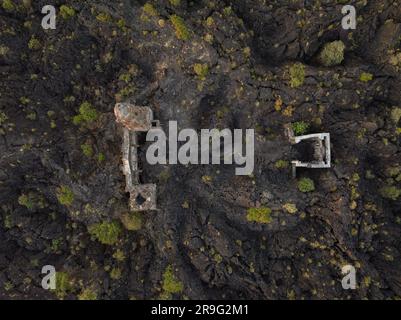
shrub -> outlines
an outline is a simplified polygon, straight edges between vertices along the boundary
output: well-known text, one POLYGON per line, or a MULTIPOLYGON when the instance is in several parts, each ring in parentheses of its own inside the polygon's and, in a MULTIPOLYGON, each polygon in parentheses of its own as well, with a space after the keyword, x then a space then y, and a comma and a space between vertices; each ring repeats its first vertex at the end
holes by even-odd
POLYGON ((68 19, 74 16, 75 14, 75 10, 71 7, 64 5, 63 4, 60 8, 60 13, 63 18, 64 19, 68 19))
POLYGON ((198 63, 193 66, 194 71, 201 80, 204 80, 206 77, 209 71, 208 65, 206 64, 202 64, 198 63))
POLYGON ((291 203, 287 203, 283 205, 283 209, 287 211, 288 213, 293 214, 297 212, 297 208, 295 204, 291 203))
POLYGON ((74 199, 74 195, 72 191, 69 187, 65 186, 61 186, 61 187, 57 189, 56 196, 60 204, 67 206, 69 206, 73 203, 74 199))
POLYGON ((266 207, 261 207, 259 208, 249 208, 247 211, 247 215, 246 217, 249 222, 256 222, 266 224, 271 222, 271 214, 272 210, 270 208, 266 207))
POLYGON ((2 2, 2 6, 4 10, 9 11, 13 11, 15 8, 15 6, 12 0, 3 0, 2 2))
POLYGON ((393 200, 397 200, 398 198, 401 194, 401 189, 398 188, 394 186, 385 186, 380 189, 380 194, 385 198, 393 200))
POLYGON ((360 76, 360 81, 364 82, 368 82, 372 80, 373 79, 373 75, 370 73, 363 72, 360 76))
POLYGON ((344 59, 344 52, 345 46, 343 42, 341 41, 333 41, 335 42, 328 43, 324 46, 319 56, 319 59, 321 63, 325 66, 329 67, 330 66, 334 66, 340 64, 344 59))
POLYGON ((82 290, 80 294, 78 294, 78 300, 95 300, 97 299, 97 295, 96 291, 92 288, 84 288, 86 289, 82 290))
POLYGON ((397 107, 393 107, 391 111, 391 120, 396 124, 398 123, 401 118, 401 108, 397 107))
POLYGON ((292 124, 292 128, 294 132, 295 135, 301 135, 305 134, 308 130, 310 126, 309 124, 303 121, 299 121, 292 124))
POLYGON ((34 203, 33 203, 31 198, 27 195, 23 194, 18 198, 18 203, 23 206, 24 206, 30 210, 32 210, 34 207, 34 203))
POLYGON ((130 231, 136 231, 141 229, 142 225, 142 217, 141 213, 137 212, 133 212, 131 213, 127 213, 122 215, 121 217, 121 221, 125 228, 130 231))
POLYGON ((122 272, 120 268, 113 268, 110 273, 110 275, 111 279, 116 280, 120 279, 122 274, 122 272))
POLYGON ((170 4, 173 6, 179 6, 181 2, 181 0, 169 0, 170 4))
POLYGON ((36 38, 34 37, 36 36, 32 36, 29 42, 28 41, 28 45, 29 49, 34 50, 39 50, 41 46, 41 45, 40 41, 36 38))
POLYGON ((86 144, 82 144, 81 147, 83 154, 87 157, 92 157, 93 155, 93 149, 91 145, 87 143, 86 144))
POLYGON ((179 293, 183 291, 183 284, 175 277, 172 266, 170 265, 169 265, 163 274, 163 280, 162 287, 164 291, 171 294, 174 293, 179 293))
POLYGON ((150 16, 158 16, 158 12, 154 7, 153 5, 149 3, 145 3, 143 7, 143 9, 144 13, 145 13, 150 16))
POLYGON ((314 191, 315 189, 314 181, 312 179, 308 178, 301 178, 298 182, 298 188, 300 191, 305 193, 314 191))
POLYGON ((300 63, 296 63, 291 66, 289 71, 290 73, 290 86, 294 88, 297 87, 301 86, 304 82, 305 78, 305 67, 304 65, 300 63))
POLYGON ((121 231, 121 227, 119 223, 115 221, 111 222, 105 222, 99 223, 89 226, 88 230, 91 235, 95 237, 98 241, 102 243, 102 244, 111 245, 115 244, 117 242, 122 230, 121 231))
POLYGON ((38 194, 34 192, 30 192, 27 194, 23 194, 19 196, 18 201, 19 204, 26 207, 28 210, 43 209, 45 206, 45 200, 41 194, 38 194))
POLYGON ((6 46, 2 45, 0 45, 0 56, 4 56, 8 53, 10 49, 6 46))
POLYGON ((97 20, 104 23, 109 22, 113 21, 112 20, 111 16, 108 13, 102 12, 100 13, 96 16, 96 18, 97 20))
POLYGON ((74 125, 78 125, 82 123, 91 123, 97 120, 99 115, 97 111, 89 102, 85 101, 80 106, 78 115, 74 116, 73 121, 74 125))
POLYGON ((285 160, 279 160, 275 162, 275 167, 278 169, 283 169, 288 168, 289 164, 289 162, 285 160))
POLYGON ((56 272, 56 286, 55 291, 57 296, 62 298, 63 297, 67 294, 67 292, 71 290, 72 288, 72 284, 69 275, 65 272, 56 272))
POLYGON ((190 37, 190 33, 185 24, 184 20, 180 17, 179 16, 174 14, 170 16, 170 20, 175 30, 176 35, 178 39, 183 40, 188 40, 190 37))

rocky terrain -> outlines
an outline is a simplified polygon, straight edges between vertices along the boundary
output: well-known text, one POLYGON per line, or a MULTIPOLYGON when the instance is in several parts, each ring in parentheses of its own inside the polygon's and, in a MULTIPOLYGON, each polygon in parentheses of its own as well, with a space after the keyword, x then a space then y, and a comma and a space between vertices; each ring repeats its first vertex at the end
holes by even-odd
POLYGON ((401 121, 401 0, 346 1, 258 0, 217 1, 155 0, 82 1, 0 0, 0 299, 396 299, 401 297, 401 121), (140 153, 144 180, 158 185, 158 212, 130 213, 121 162, 122 131, 113 114, 114 104, 121 101, 150 106, 163 126, 175 119, 181 128, 255 128, 255 170, 251 176, 235 176, 235 165, 148 165, 145 160, 146 144, 140 153), (326 170, 299 170, 297 179, 292 179, 290 162, 296 156, 284 134, 284 126, 291 122, 297 133, 330 132, 333 167, 326 170), (357 10, 357 29, 345 31, 341 26, 343 4, 353 4, 357 10), (345 291, 341 285, 341 267, 348 264, 356 266, 357 289, 345 291), (57 271, 57 290, 44 290, 41 285, 43 265, 54 265, 57 271), (58 12, 56 30, 42 28, 42 6, 53 4, 58 12))

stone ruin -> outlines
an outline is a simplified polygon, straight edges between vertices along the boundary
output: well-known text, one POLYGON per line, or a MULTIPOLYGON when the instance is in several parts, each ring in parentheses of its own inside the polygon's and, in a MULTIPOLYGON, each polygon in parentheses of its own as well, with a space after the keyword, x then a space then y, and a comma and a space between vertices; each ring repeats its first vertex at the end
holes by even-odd
POLYGON ((311 134, 299 136, 295 136, 291 125, 287 124, 285 127, 286 134, 289 140, 292 145, 303 144, 307 144, 303 150, 308 158, 308 160, 292 160, 292 174, 295 179, 296 176, 296 168, 331 168, 331 158, 330 133, 321 133, 311 134))
POLYGON ((160 126, 159 122, 153 119, 153 112, 149 107, 143 106, 137 106, 127 103, 117 103, 114 109, 117 123, 123 124, 123 139, 122 152, 123 172, 126 178, 126 191, 130 193, 130 209, 133 211, 157 210, 156 199, 157 192, 156 189, 156 184, 141 184, 138 155, 138 132, 146 132, 153 128, 160 126))

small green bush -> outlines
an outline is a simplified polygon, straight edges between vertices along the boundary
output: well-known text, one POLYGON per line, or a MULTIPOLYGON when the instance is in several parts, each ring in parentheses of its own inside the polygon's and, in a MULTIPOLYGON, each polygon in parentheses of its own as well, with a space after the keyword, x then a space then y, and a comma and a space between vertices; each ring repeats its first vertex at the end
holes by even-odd
POLYGON ((201 80, 205 80, 207 75, 208 75, 209 69, 207 64, 202 64, 198 63, 193 66, 194 71, 201 80))
POLYGON ((155 8, 151 3, 145 3, 143 7, 143 9, 144 13, 145 13, 150 16, 158 16, 158 12, 155 8))
POLYGON ((289 162, 285 160, 279 160, 275 162, 275 167, 278 169, 284 169, 288 168, 289 164, 289 162))
POLYGON ((385 198, 393 200, 396 201, 401 194, 401 189, 398 188, 394 186, 385 186, 380 189, 380 194, 385 198))
POLYGON ((78 294, 78 300, 97 300, 97 295, 96 291, 92 288, 84 288, 86 289, 82 290, 80 294, 78 294))
POLYGON ((34 204, 28 195, 24 194, 22 194, 18 199, 18 203, 23 206, 24 206, 30 210, 32 210, 34 208, 34 204))
POLYGON ((81 146, 82 151, 85 156, 90 158, 91 157, 93 156, 93 149, 91 145, 87 143, 83 144, 81 146))
POLYGON ((121 221, 125 228, 130 231, 136 231, 141 229, 142 225, 142 217, 141 213, 137 212, 130 212, 132 213, 127 213, 122 215, 121 217, 121 221))
POLYGON ((248 222, 256 222, 264 224, 268 224, 272 221, 271 214, 272 210, 270 208, 266 207, 262 207, 258 208, 249 208, 247 211, 247 215, 246 217, 248 222))
POLYGON ((290 86, 294 88, 297 87, 301 86, 304 82, 305 78, 305 67, 304 65, 300 63, 296 63, 291 66, 289 70, 290 74, 290 86))
POLYGON ((2 6, 4 10, 11 12, 11 11, 15 10, 15 6, 12 0, 3 0, 2 2, 2 6))
POLYGON ((19 204, 26 207, 28 210, 43 209, 45 206, 45 200, 42 195, 35 192, 30 192, 27 194, 23 194, 19 196, 18 201, 19 204))
POLYGON ((393 107, 391 111, 391 112, 390 116, 392 121, 393 121, 393 123, 397 124, 401 118, 401 108, 399 107, 393 107))
POLYGON ((287 203, 282 206, 284 210, 291 214, 293 214, 297 212, 298 210, 295 204, 291 203, 287 203))
POLYGON ((115 244, 117 242, 122 231, 120 224, 116 221, 111 221, 113 222, 105 222, 99 223, 89 226, 88 230, 91 235, 95 237, 98 241, 102 243, 102 244, 111 245, 115 244))
POLYGON ((68 19, 74 16, 75 16, 76 12, 75 12, 74 8, 64 5, 63 4, 60 8, 60 13, 63 19, 68 19))
POLYGON ((308 130, 310 126, 309 124, 303 121, 299 121, 292 124, 292 128, 294 132, 295 135, 301 135, 305 134, 308 130))
POLYGON ((33 35, 28 43, 28 45, 29 49, 34 50, 39 50, 41 48, 41 44, 39 40, 34 36, 33 35))
POLYGON ((179 16, 174 14, 170 16, 170 20, 175 30, 176 35, 178 39, 183 40, 188 40, 190 37, 190 33, 188 29, 185 24, 184 20, 180 17, 179 16))
POLYGON ((104 23, 109 22, 113 21, 112 20, 112 17, 107 13, 103 12, 100 12, 96 17, 97 20, 104 23))
POLYGON ((179 281, 174 274, 172 265, 169 265, 163 274, 163 280, 162 287, 164 291, 171 294, 175 293, 179 293, 183 291, 183 286, 182 282, 179 281))
POLYGON ((61 298, 63 298, 72 288, 72 284, 69 275, 65 272, 56 272, 56 286, 55 291, 57 296, 61 298))
POLYGON ((169 0, 170 4, 173 6, 179 6, 181 2, 181 0, 169 0))
POLYGON ((314 191, 315 189, 314 181, 312 179, 308 178, 301 178, 298 182, 298 188, 301 192, 305 193, 314 191))
POLYGON ((364 72, 360 75, 360 81, 364 82, 368 82, 372 80, 373 78, 373 74, 364 72))
POLYGON ((8 119, 8 117, 4 112, 0 112, 0 126, 4 124, 8 119))
POLYGON ((73 122, 76 126, 77 125, 84 123, 91 123, 97 120, 99 116, 98 112, 97 111, 89 102, 85 101, 81 105, 79 109, 79 114, 75 116, 74 115, 73 122))
POLYGON ((69 187, 65 186, 61 186, 61 187, 57 189, 56 196, 60 204, 67 206, 69 206, 73 203, 74 199, 74 195, 72 191, 69 187))
POLYGON ((344 59, 344 52, 345 46, 343 42, 341 41, 333 41, 335 42, 328 43, 324 46, 319 56, 319 59, 321 63, 325 66, 329 67, 330 66, 334 66, 340 64, 344 59))

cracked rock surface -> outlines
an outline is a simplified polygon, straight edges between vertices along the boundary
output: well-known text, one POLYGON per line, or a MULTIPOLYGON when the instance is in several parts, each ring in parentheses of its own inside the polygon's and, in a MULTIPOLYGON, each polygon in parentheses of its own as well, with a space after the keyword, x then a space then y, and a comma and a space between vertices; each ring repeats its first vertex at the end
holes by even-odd
POLYGON ((350 1, 357 9, 357 30, 344 31, 341 26, 341 1, 187 1, 149 0, 49 1, 58 9, 56 30, 43 30, 41 9, 48 1, 0 0, 0 194, 0 299, 185 299, 395 299, 401 297, 401 159, 400 155, 401 115, 401 1, 395 0, 350 1), (143 181, 158 185, 157 211, 142 213, 133 217, 129 210, 121 159, 122 129, 115 121, 113 110, 116 101, 150 106, 166 132, 169 120, 178 121, 179 128, 255 129, 255 169, 251 176, 235 176, 235 165, 149 165, 145 158, 147 142, 139 150, 143 181), (299 170, 298 179, 292 179, 289 162, 294 159, 294 152, 284 134, 284 124, 306 122, 309 132, 330 132, 332 145, 332 168, 327 170, 299 170), (330 67, 322 65, 321 56, 325 46, 339 40, 345 45, 343 60, 330 67), (41 288, 43 265, 53 265, 59 273, 57 290, 48 291, 41 288), (353 264, 357 273, 357 290, 343 290, 341 268, 353 264), (247 217, 251 208, 268 208, 268 223, 250 221, 247 217), (298 182, 303 178, 313 179, 315 189, 310 192, 300 192, 298 182), (102 238, 96 226, 115 226, 102 238), (301 77, 290 71, 299 63, 301 67, 301 77), (176 285, 167 286, 168 278, 176 285))

